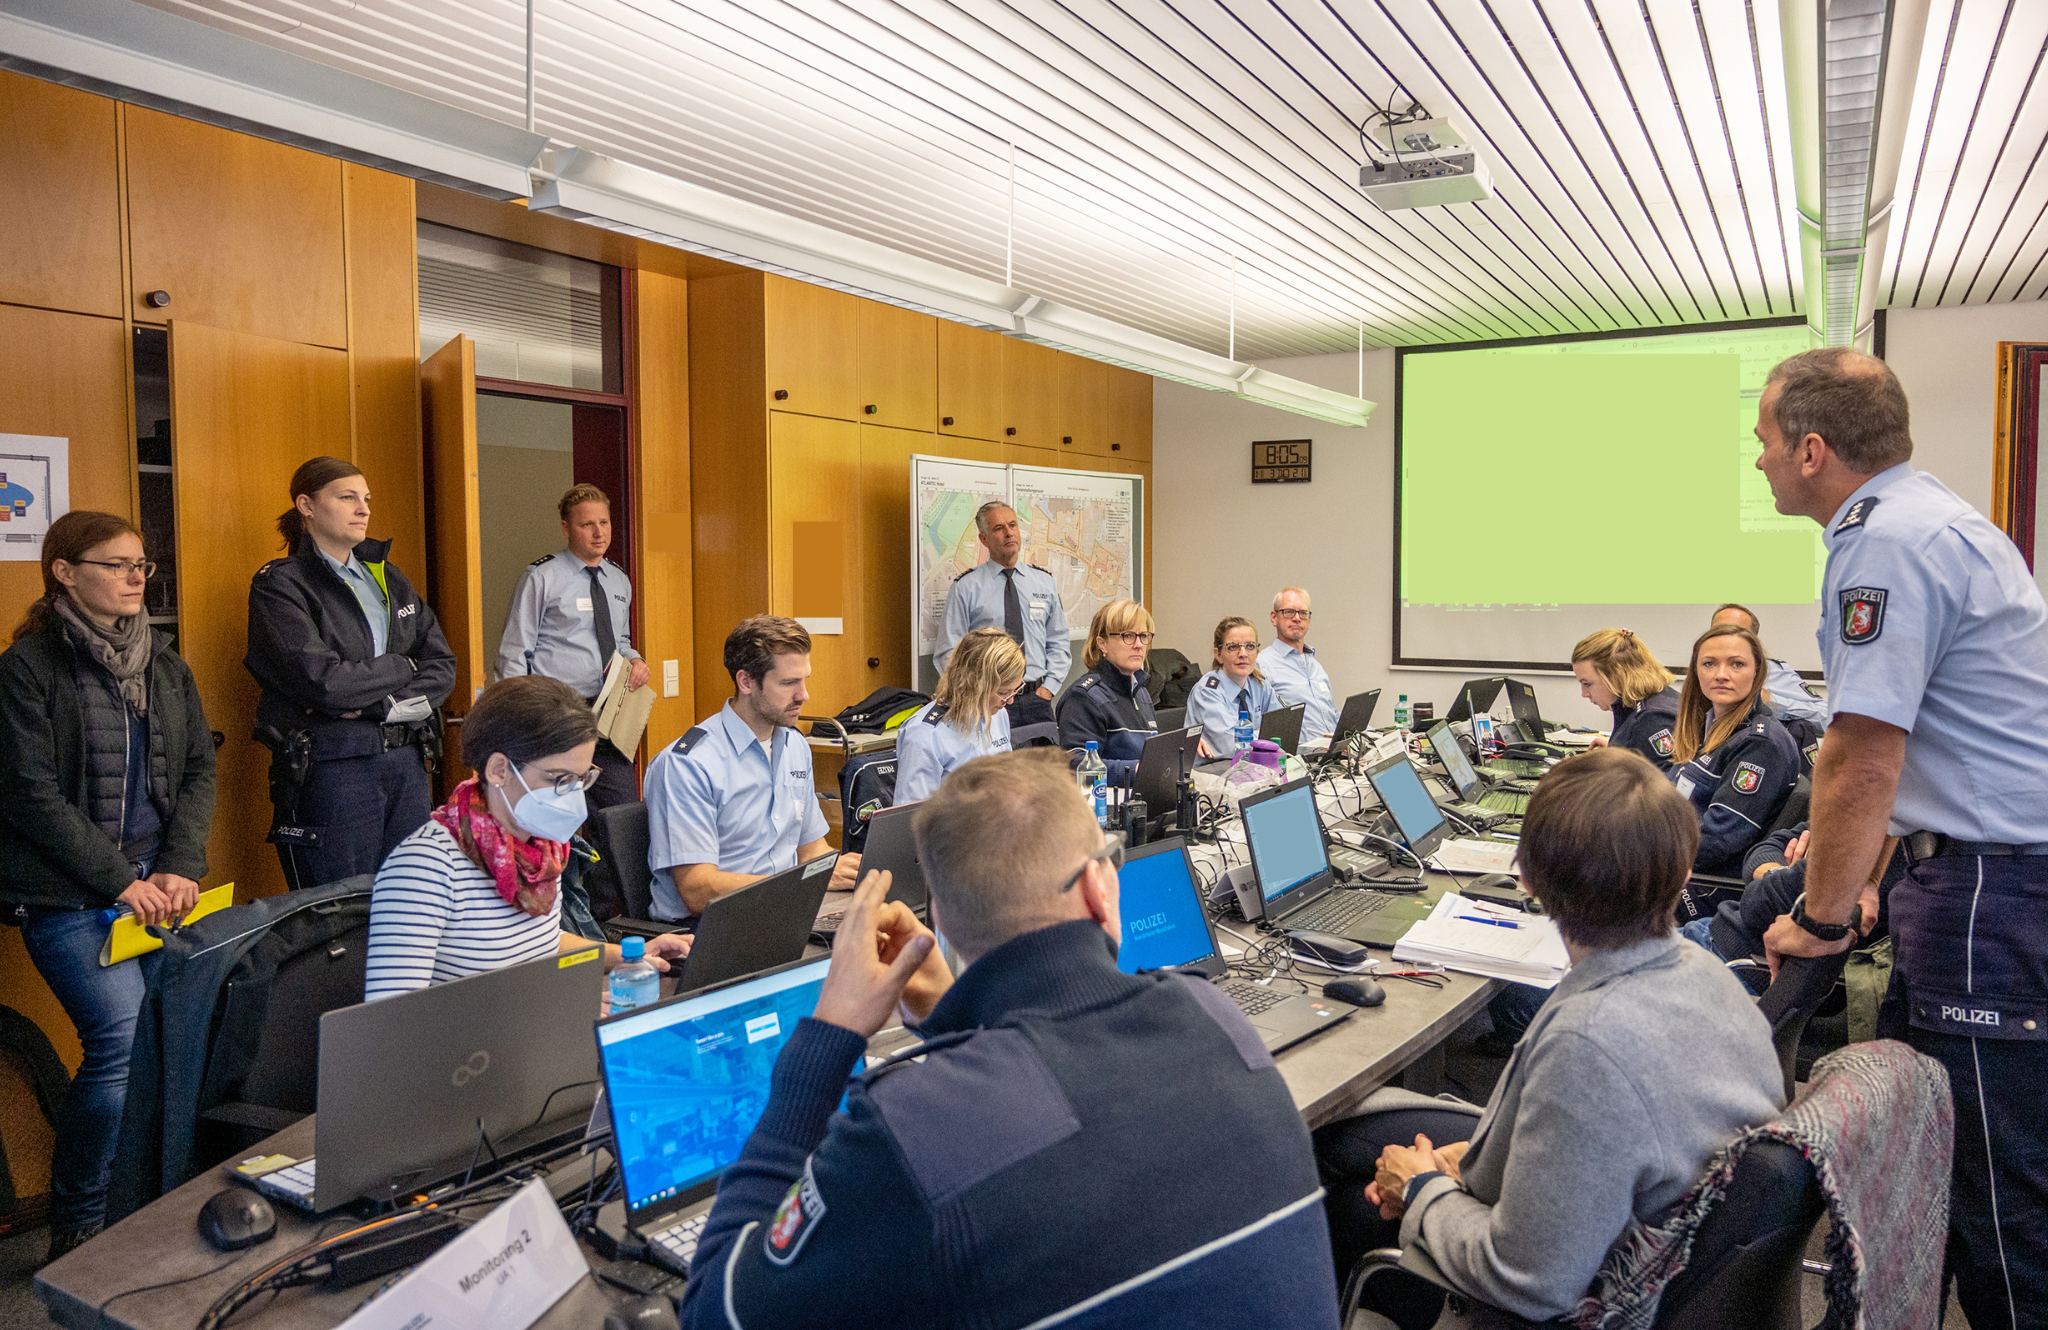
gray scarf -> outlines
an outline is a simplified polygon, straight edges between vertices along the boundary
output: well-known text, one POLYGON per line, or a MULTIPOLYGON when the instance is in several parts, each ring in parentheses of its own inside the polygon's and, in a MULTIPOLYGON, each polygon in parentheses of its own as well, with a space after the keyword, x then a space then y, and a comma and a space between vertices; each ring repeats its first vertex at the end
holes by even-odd
POLYGON ((140 614, 118 619, 112 628, 104 628, 78 610, 67 594, 52 599, 52 608, 69 626, 75 639, 82 643, 95 659, 113 678, 124 701, 136 715, 146 714, 148 695, 147 671, 152 654, 153 636, 146 615, 140 614))

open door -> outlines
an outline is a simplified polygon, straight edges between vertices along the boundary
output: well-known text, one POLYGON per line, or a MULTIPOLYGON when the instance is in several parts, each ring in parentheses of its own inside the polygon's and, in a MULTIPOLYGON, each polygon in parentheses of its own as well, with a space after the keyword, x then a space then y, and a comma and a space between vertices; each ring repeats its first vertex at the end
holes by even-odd
POLYGON ((280 341, 173 319, 169 331, 169 368, 178 578, 179 650, 194 672, 209 726, 225 738, 218 752, 217 802, 208 848, 209 884, 234 881, 242 901, 286 888, 275 852, 266 840, 271 820, 268 780, 270 752, 252 737, 258 690, 245 665, 249 581, 259 567, 282 553, 274 519, 288 506, 289 479, 299 465, 313 456, 351 457, 348 357, 344 351, 280 341))
POLYGON ((457 662, 456 682, 443 711, 447 722, 444 782, 450 787, 470 774, 459 760, 460 722, 489 677, 484 645, 474 341, 458 335, 420 365, 426 458, 430 602, 457 662))

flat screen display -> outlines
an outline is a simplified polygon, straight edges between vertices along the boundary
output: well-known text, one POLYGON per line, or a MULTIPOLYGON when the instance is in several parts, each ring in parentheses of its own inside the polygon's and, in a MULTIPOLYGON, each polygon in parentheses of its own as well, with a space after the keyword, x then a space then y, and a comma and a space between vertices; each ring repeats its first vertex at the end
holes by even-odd
POLYGON ((1130 974, 1191 964, 1214 954, 1214 944, 1184 850, 1175 848, 1139 857, 1129 858, 1118 874, 1122 938, 1117 957, 1118 969, 1130 974))
POLYGON ((1242 818, 1264 900, 1270 902, 1328 869, 1328 863, 1311 786, 1306 781, 1242 808, 1242 818))

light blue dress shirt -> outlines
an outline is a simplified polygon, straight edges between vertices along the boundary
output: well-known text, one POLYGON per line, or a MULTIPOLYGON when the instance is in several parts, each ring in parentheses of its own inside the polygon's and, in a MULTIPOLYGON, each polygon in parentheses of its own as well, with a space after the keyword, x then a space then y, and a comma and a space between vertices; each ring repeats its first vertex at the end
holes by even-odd
MULTIPOLYGON (((566 549, 533 561, 521 575, 510 603, 497 660, 499 678, 536 674, 561 680, 587 699, 594 697, 601 687, 608 662, 599 658, 589 565, 566 549)), ((640 658, 630 641, 632 585, 624 571, 606 559, 596 566, 609 601, 616 651, 629 660, 640 658)))
POLYGON ((652 911, 657 920, 674 921, 690 917, 668 869, 707 862, 726 872, 769 875, 795 866, 799 847, 826 837, 828 828, 813 784, 811 752, 802 735, 788 727, 778 727, 767 749, 728 704, 662 751, 648 766, 643 784, 650 829, 648 869, 651 873, 652 911))
POLYGON ((947 718, 945 705, 935 702, 917 710, 898 730, 896 783, 892 803, 900 805, 928 799, 948 773, 975 757, 1011 751, 1008 711, 999 709, 972 733, 965 733, 947 718))
MULTIPOLYGON (((1016 567, 1018 595, 1023 615, 1023 647, 1027 662, 1025 678, 1027 688, 1042 685, 1057 694, 1065 681, 1073 659, 1068 625, 1053 576, 1044 569, 1020 562, 1016 567)), ((949 591, 944 621, 933 651, 934 668, 941 673, 959 640, 970 630, 985 627, 1004 628, 1004 569, 991 558, 956 579, 949 591)))
POLYGON ((1277 638, 1259 653, 1258 665, 1282 706, 1304 704, 1302 732, 1303 741, 1332 736, 1339 718, 1328 671, 1316 659, 1313 646, 1297 649, 1277 638))
POLYGON ((374 578, 352 552, 345 564, 334 559, 323 550, 319 550, 321 558, 339 575, 355 596, 362 609, 371 635, 374 655, 380 656, 388 653, 389 613, 388 599, 374 578))
POLYGON ((2048 842, 2048 607, 2011 539, 1938 481, 1904 463, 1873 476, 1853 493, 1829 523, 1819 639, 1831 717, 1846 713, 1869 717, 1907 730, 1903 767, 1890 821, 1891 835, 1926 830, 1965 840, 2027 844, 2048 842))
POLYGON ((1779 717, 1803 720, 1825 727, 1828 719, 1827 703, 1807 691, 1805 682, 1797 672, 1781 660, 1767 660, 1765 686, 1770 695, 1770 705, 1779 717))
POLYGON ((1189 692, 1186 709, 1186 723, 1200 725, 1211 751, 1221 757, 1234 753, 1236 745, 1234 732, 1237 722, 1240 689, 1246 693, 1251 720, 1255 729, 1264 714, 1280 706, 1273 689, 1263 679, 1249 675, 1242 685, 1235 684, 1218 668, 1207 672, 1189 692))

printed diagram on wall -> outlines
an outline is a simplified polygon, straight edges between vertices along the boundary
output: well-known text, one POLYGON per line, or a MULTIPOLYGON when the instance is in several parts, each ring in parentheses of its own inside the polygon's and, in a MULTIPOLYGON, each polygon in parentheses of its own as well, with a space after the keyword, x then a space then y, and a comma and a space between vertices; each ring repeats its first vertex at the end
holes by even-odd
POLYGON ((1016 466, 1011 468, 1011 501, 1018 512, 1023 536, 1022 561, 1047 569, 1056 581, 1072 640, 1084 640, 1094 612, 1117 598, 1136 599, 1142 546, 1137 540, 1139 503, 1137 479, 1124 475, 1016 466))
POLYGON ((68 437, 0 434, 0 561, 40 562, 42 542, 52 522, 68 511, 68 437))
POLYGON ((1008 468, 1004 465, 918 457, 913 477, 916 549, 917 656, 930 656, 942 626, 948 595, 954 580, 989 557, 979 541, 974 515, 982 504, 991 500, 1010 501, 1008 468))

